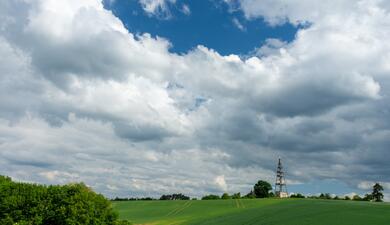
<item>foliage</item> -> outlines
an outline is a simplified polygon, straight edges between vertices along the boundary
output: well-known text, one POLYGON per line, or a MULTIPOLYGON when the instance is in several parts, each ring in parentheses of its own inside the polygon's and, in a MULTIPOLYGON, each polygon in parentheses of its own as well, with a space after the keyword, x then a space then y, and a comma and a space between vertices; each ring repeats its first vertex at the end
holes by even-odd
POLYGON ((115 198, 111 200, 116 201, 146 201, 157 200, 157 199, 150 197, 135 197, 125 198, 115 197, 115 198))
POLYGON ((326 194, 322 193, 321 193, 319 197, 319 199, 328 199, 329 200, 333 198, 331 196, 330 193, 324 193, 326 194))
POLYGON ((160 200, 188 200, 191 198, 187 196, 186 196, 181 193, 177 194, 167 195, 162 195, 160 198, 160 200))
POLYGON ((384 190, 382 186, 378 183, 377 183, 373 186, 373 190, 372 195, 374 201, 378 202, 382 202, 384 200, 382 200, 384 196, 383 195, 382 191, 384 190))
POLYGON ((354 195, 352 198, 352 200, 357 201, 361 201, 364 199, 362 198, 358 195, 354 195))
POLYGON ((221 198, 217 195, 210 194, 210 195, 203 196, 202 199, 203 200, 217 200, 221 198))
POLYGON ((267 182, 262 180, 259 180, 254 186, 254 193, 257 199, 258 198, 264 198, 269 197, 269 193, 272 189, 272 185, 267 182))
POLYGON ((244 196, 244 198, 248 199, 252 199, 257 197, 256 196, 255 193, 251 190, 249 193, 244 196))
POLYGON ((373 200, 373 198, 372 194, 365 194, 365 196, 363 198, 364 201, 369 201, 373 200))
POLYGON ((21 183, 13 182, 9 177, 0 176, 0 224, 9 225, 17 224, 20 225, 38 225, 42 224, 59 225, 92 224, 96 225, 100 224, 111 225, 126 224, 126 222, 121 222, 117 221, 117 215, 113 210, 110 202, 103 196, 94 192, 88 187, 82 183, 76 184, 71 184, 60 186, 56 185, 48 186, 35 184, 21 183))
POLYGON ((231 196, 227 193, 223 193, 221 197, 221 199, 231 199, 231 196))
POLYGON ((290 198, 305 198, 305 196, 299 193, 295 194, 290 195, 290 198))
POLYGON ((238 193, 234 193, 231 197, 233 198, 231 199, 240 199, 241 198, 241 194, 239 191, 238 193))

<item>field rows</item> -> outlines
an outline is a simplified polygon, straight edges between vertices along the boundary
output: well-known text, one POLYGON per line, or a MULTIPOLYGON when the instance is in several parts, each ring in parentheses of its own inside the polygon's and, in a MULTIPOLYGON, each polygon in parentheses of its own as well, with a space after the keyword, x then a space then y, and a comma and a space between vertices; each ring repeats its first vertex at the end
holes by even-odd
POLYGON ((293 199, 235 199, 233 200, 183 201, 140 201, 114 202, 114 207, 122 219, 126 219, 136 224, 171 225, 177 225, 181 224, 190 225, 200 224, 205 225, 211 224, 216 225, 238 225, 243 224, 248 225, 252 224, 267 225, 377 225, 386 225, 390 224, 390 205, 385 203, 357 202, 351 201, 293 199))

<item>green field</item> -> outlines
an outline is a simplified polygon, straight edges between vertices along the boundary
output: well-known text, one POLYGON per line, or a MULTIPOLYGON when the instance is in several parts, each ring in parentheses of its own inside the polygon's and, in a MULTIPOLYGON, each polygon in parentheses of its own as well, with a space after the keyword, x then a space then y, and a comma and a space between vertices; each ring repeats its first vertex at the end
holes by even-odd
POLYGON ((240 200, 176 201, 138 201, 114 202, 114 207, 122 219, 129 220, 135 224, 162 225, 184 224, 187 225, 195 224, 236 225, 246 224, 271 225, 390 225, 390 205, 386 203, 379 203, 348 201, 326 200, 298 199, 238 199, 240 200))

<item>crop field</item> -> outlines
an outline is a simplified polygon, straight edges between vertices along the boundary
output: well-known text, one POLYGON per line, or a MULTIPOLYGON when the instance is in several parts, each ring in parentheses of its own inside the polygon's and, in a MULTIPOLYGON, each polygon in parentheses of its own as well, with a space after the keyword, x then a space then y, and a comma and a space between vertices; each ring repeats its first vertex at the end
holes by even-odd
POLYGON ((248 225, 252 224, 265 225, 390 225, 390 204, 384 203, 361 202, 353 201, 301 199, 233 199, 231 200, 203 200, 181 201, 137 201, 113 202, 114 208, 119 214, 121 219, 128 220, 135 224, 160 225, 169 225, 180 224, 191 225, 199 224, 206 225, 210 224, 217 225, 248 225))

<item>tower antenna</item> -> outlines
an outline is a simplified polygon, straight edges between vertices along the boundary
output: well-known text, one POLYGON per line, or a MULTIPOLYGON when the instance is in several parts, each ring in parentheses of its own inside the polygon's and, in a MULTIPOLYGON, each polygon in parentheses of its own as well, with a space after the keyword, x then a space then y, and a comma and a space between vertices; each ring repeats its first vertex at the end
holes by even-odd
POLYGON ((281 160, 279 157, 276 173, 275 192, 275 196, 281 198, 286 198, 288 197, 288 193, 286 183, 282 165, 281 160))

